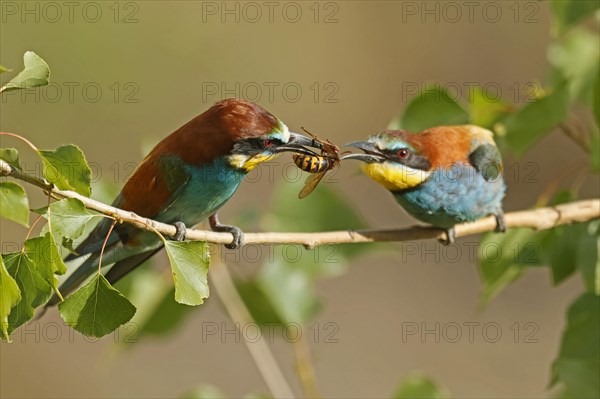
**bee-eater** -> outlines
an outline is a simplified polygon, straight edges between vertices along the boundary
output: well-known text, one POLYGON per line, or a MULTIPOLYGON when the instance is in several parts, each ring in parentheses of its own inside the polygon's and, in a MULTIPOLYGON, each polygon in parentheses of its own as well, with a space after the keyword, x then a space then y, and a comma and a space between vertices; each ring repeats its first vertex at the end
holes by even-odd
POLYGON ((357 159, 364 162, 363 171, 374 180, 390 191, 398 203, 413 217, 447 231, 447 243, 455 242, 454 224, 471 221, 493 214, 497 221, 497 231, 505 231, 502 207, 502 202, 506 188, 502 176, 502 159, 494 141, 492 132, 474 125, 462 125, 460 126, 441 126, 428 129, 416 134, 405 131, 389 130, 372 136, 366 141, 358 141, 346 144, 346 146, 361 149, 364 153, 349 154, 342 159, 357 159))
MULTIPOLYGON (((256 104, 236 99, 227 99, 219 102, 175 131, 157 144, 138 166, 114 201, 113 206, 165 223, 174 224, 179 232, 174 239, 184 240, 185 226, 192 226, 208 218, 212 230, 232 233, 234 239, 227 247, 234 248, 242 244, 243 234, 239 228, 220 224, 216 213, 232 196, 247 173, 261 163, 269 160, 286 151, 304 154, 315 154, 303 146, 320 148, 320 144, 302 135, 291 132, 283 122, 256 104)), ((117 224, 108 239, 102 261, 103 265, 114 264, 105 276, 112 284, 163 248, 162 242, 154 233, 138 229, 128 224, 117 224)), ((105 218, 75 250, 76 255, 68 255, 65 262, 85 255, 89 256, 59 288, 64 296, 74 290, 97 269, 101 248, 113 222, 105 218)), ((58 302, 56 295, 47 305, 52 306, 58 302)))

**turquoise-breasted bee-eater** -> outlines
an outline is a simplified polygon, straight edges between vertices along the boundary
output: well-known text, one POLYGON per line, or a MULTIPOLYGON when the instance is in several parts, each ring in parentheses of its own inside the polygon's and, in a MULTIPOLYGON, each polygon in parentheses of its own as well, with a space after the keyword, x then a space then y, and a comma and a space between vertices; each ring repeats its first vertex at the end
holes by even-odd
POLYGON ((422 221, 447 231, 448 242, 454 242, 454 225, 475 220, 490 215, 496 216, 498 231, 505 231, 502 207, 502 202, 506 188, 502 176, 502 160, 491 131, 474 125, 463 125, 459 126, 441 126, 428 129, 418 133, 395 130, 389 130, 372 136, 366 141, 356 141, 345 145, 365 152, 348 155, 342 159, 357 159, 365 162, 362 169, 369 176, 391 192, 398 203, 412 216, 422 221))
MULTIPOLYGON (((178 229, 177 239, 184 239, 185 226, 194 226, 208 217, 212 230, 232 232, 233 240, 227 247, 234 248, 242 244, 243 234, 239 228, 220 224, 216 213, 232 196, 245 176, 258 165, 284 152, 315 154, 303 146, 320 148, 320 144, 305 136, 291 132, 281 120, 254 103, 236 99, 227 99, 219 102, 175 131, 157 144, 138 166, 114 201, 113 206, 160 222, 174 224, 178 229)), ((101 265, 113 265, 105 276, 112 284, 163 248, 162 242, 154 233, 138 229, 128 224, 117 224, 108 238, 101 265)), ((61 286, 59 290, 64 296, 73 291, 97 269, 101 248, 113 222, 105 218, 75 250, 76 254, 70 255, 64 260, 69 261, 82 256, 88 257, 61 286)), ((58 302, 56 295, 47 305, 52 306, 58 302)))

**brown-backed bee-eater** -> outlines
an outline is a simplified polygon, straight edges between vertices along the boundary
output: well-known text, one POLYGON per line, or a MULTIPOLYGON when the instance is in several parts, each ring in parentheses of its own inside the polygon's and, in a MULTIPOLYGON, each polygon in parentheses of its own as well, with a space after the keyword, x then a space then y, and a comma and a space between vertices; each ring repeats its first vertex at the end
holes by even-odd
MULTIPOLYGON (((290 132, 283 122, 261 107, 250 102, 234 99, 227 99, 217 103, 205 112, 188 122, 157 144, 139 165, 114 201, 113 206, 165 223, 173 224, 178 228, 177 240, 184 240, 186 226, 193 226, 208 218, 212 230, 232 233, 234 241, 226 246, 230 248, 238 247, 244 238, 240 228, 220 224, 216 213, 232 196, 247 173, 258 165, 275 157, 283 152, 315 154, 303 146, 320 148, 320 144, 302 135, 290 132)), ((108 238, 101 265, 113 265, 105 276, 112 284, 159 251, 164 244, 154 233, 138 229, 128 224, 117 224, 108 238)), ((89 256, 60 287, 61 294, 66 295, 74 290, 97 269, 101 248, 113 222, 105 218, 75 250, 76 254, 70 255, 64 260, 69 261, 82 256, 89 256)), ((47 305, 51 306, 59 302, 55 296, 47 305)))
POLYGON ((416 134, 403 131, 389 130, 371 137, 366 141, 359 141, 346 144, 346 146, 361 149, 364 153, 349 154, 342 159, 357 159, 364 162, 363 171, 393 194, 396 200, 409 214, 422 221, 446 230, 448 243, 454 242, 454 225, 475 220, 490 215, 496 215, 497 231, 505 231, 502 207, 502 201, 505 194, 505 184, 502 177, 502 159, 494 141, 492 132, 474 125, 461 126, 442 126, 431 128, 416 134))

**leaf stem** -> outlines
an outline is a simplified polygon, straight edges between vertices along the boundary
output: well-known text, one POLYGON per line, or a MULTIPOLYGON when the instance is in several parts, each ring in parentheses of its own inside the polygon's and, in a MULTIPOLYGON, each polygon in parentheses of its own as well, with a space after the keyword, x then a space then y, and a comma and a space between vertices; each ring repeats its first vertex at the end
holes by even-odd
POLYGON ((17 134, 12 133, 8 132, 0 132, 0 135, 4 135, 13 137, 18 139, 24 142, 31 148, 36 152, 40 151, 39 150, 34 144, 25 138, 17 134))
POLYGON ((583 135, 581 130, 578 130, 574 128, 566 121, 559 123, 559 128, 588 154, 591 152, 590 146, 587 142, 583 135))
POLYGON ((38 215, 37 217, 32 224, 27 233, 25 237, 24 241, 27 241, 29 238, 32 232, 36 225, 42 217, 42 215, 38 215))
POLYGON ((101 268, 103 257, 104 251, 108 240, 118 220, 114 219, 113 218, 113 222, 111 225, 105 238, 100 252, 98 266, 98 275, 102 274, 101 273, 101 268))
POLYGON ((304 337, 303 333, 296 341, 292 343, 293 348, 296 361, 296 370, 303 387, 305 397, 312 398, 320 398, 322 397, 317 387, 316 374, 310 358, 310 348, 304 337))

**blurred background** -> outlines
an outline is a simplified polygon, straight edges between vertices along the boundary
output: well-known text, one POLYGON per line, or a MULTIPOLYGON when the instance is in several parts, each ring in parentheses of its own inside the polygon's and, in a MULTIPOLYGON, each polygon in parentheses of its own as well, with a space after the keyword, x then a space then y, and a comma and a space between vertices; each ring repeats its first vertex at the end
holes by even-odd
MULTIPOLYGON (((466 101, 472 87, 483 87, 522 107, 532 86, 547 76, 552 24, 547 2, 423 2, 403 1, 263 2, 142 1, 110 2, 39 2, 1 1, 0 64, 19 71, 24 51, 33 50, 48 62, 52 71, 50 87, 2 93, 0 129, 23 135, 43 149, 74 142, 83 150, 94 171, 94 198, 109 201, 147 151, 161 139, 223 97, 240 97, 257 102, 283 120, 292 130, 307 129, 339 144, 364 138, 385 128, 427 82, 436 82, 466 101)), ((546 267, 532 270, 483 308, 477 307, 481 289, 476 259, 478 238, 471 236, 446 249, 434 241, 367 246, 351 259, 333 247, 314 251, 282 247, 257 247, 226 253, 230 271, 238 281, 251 280, 261 266, 291 255, 333 264, 310 285, 321 308, 300 328, 312 359, 320 392, 326 397, 390 397, 404 378, 417 372, 427 375, 457 398, 547 397, 551 363, 558 353, 566 308, 583 288, 577 277, 556 288, 546 267)), ((16 331, 13 344, 0 343, 0 394, 4 398, 178 397, 200 385, 212 384, 232 397, 269 392, 244 344, 244 330, 238 334, 213 289, 213 294, 202 306, 182 311, 166 305, 161 323, 179 323, 172 331, 130 337, 137 328, 134 324, 100 340, 87 339, 67 328, 54 309, 40 321, 16 331)), ((291 159, 282 157, 252 173, 220 214, 222 220, 249 230, 272 227, 280 209, 302 209, 301 220, 328 216, 309 212, 320 191, 336 193, 357 216, 348 217, 348 228, 408 226, 415 223, 385 190, 359 173, 358 166, 350 162, 330 177, 303 204, 295 197, 304 177, 291 167, 291 159)), ((506 212, 534 206, 539 196, 558 175, 587 157, 575 144, 558 131, 546 136, 521 159, 505 158, 507 187, 506 212)), ((294 350, 279 329, 263 334, 296 395, 303 394, 295 370, 294 350)), ((15 251, 27 231, 10 221, 1 220, 2 252, 15 251)), ((24 168, 35 174, 39 164, 21 143, 2 137, 1 147, 19 147, 24 168)), ((582 184, 581 198, 599 197, 599 181, 590 178, 582 184)), ((28 190, 32 207, 43 207, 45 199, 35 190, 28 190)), ((169 267, 162 253, 151 267, 158 271, 169 267)), ((141 311, 148 302, 132 300, 141 311)))

